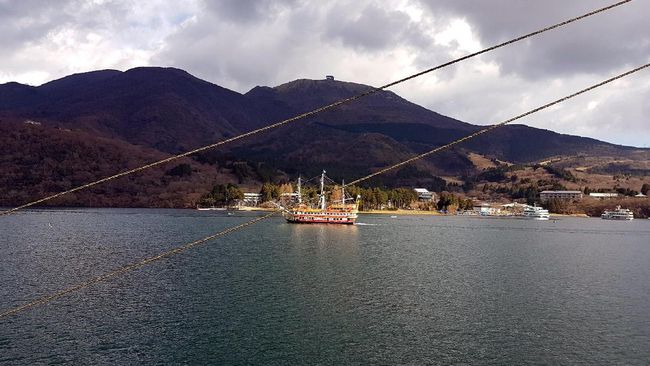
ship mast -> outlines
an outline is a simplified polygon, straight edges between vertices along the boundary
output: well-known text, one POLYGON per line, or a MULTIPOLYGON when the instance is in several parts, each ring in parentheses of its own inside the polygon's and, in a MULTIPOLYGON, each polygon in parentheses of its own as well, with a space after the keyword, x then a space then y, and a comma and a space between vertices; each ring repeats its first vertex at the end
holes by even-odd
POLYGON ((319 197, 320 202, 319 203, 321 210, 325 210, 325 203, 324 184, 325 175, 326 171, 324 170, 323 170, 320 181, 320 199, 319 197))
POLYGON ((298 202, 298 204, 300 204, 302 203, 301 196, 301 176, 299 175, 297 186, 298 202))
POLYGON ((344 209, 345 207, 345 189, 344 191, 345 183, 343 179, 341 187, 341 204, 344 209))

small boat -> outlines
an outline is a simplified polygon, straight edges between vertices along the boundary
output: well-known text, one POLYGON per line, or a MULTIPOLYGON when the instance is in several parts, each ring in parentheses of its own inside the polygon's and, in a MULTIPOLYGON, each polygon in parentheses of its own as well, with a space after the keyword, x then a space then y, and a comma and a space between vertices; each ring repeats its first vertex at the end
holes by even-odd
POLYGON ((224 211, 228 209, 225 207, 198 207, 197 205, 196 209, 200 211, 224 211))
POLYGON ((611 211, 606 210, 602 213, 601 217, 602 219, 611 220, 632 220, 634 219, 634 215, 632 211, 628 209, 622 209, 620 205, 618 206, 617 206, 615 210, 611 211))
POLYGON ((288 223, 314 223, 337 224, 345 224, 350 225, 354 224, 358 216, 358 207, 359 197, 357 197, 353 204, 347 204, 345 192, 343 183, 341 189, 341 199, 340 203, 328 205, 326 202, 326 198, 324 190, 325 174, 324 170, 321 175, 320 184, 320 191, 318 207, 314 208, 302 203, 301 192, 301 178, 298 179, 298 203, 296 206, 286 210, 283 214, 288 223))
POLYGON ((550 216, 549 212, 548 210, 543 208, 544 207, 539 207, 535 205, 531 206, 526 206, 523 211, 523 215, 525 218, 537 220, 549 220, 550 216))

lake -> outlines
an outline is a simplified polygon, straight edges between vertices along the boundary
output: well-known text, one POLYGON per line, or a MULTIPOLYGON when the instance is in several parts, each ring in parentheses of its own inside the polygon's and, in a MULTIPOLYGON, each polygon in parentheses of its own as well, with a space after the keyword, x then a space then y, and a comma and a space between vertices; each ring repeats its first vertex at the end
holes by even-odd
MULTIPOLYGON (((275 217, 116 278, 0 320, 0 364, 110 364, 321 365, 524 364, 646 365, 650 360, 650 220, 623 222, 581 218, 561 218, 557 222, 465 217, 362 215, 355 226, 295 225, 275 217)), ((52 293, 114 269, 254 218, 258 214, 155 209, 71 209, 25 211, 0 219, 0 312, 52 293)))

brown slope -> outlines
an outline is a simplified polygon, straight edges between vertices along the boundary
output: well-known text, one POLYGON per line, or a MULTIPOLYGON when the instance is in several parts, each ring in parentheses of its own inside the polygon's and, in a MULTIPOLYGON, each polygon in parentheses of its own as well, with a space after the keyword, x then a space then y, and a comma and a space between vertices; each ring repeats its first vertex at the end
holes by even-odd
MULTIPOLYGON (((155 150, 132 145, 121 141, 98 137, 82 132, 65 130, 16 122, 7 122, 5 117, 0 128, 0 206, 15 206, 90 182, 168 156, 155 150)), ((188 159, 152 169, 113 181, 48 202, 47 205, 66 206, 139 207, 193 207, 200 196, 206 192, 217 182, 233 182, 232 176, 217 173, 215 168, 202 165, 188 159), (190 164, 193 170, 190 176, 175 176, 165 173, 180 162, 190 164)))

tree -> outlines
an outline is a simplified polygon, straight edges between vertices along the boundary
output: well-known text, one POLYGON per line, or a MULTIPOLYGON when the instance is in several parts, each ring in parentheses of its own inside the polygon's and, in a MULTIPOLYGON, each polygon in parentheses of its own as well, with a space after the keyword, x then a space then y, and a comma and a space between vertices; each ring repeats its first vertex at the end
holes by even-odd
POLYGON ((546 202, 546 207, 550 213, 558 213, 563 214, 570 213, 570 204, 568 201, 560 199, 551 199, 546 202))
POLYGON ((270 183, 264 183, 260 191, 261 197, 262 202, 267 202, 279 198, 280 194, 279 189, 279 187, 274 184, 270 183))
POLYGON ((388 200, 388 194, 384 191, 379 188, 374 188, 373 190, 373 194, 375 197, 376 203, 378 207, 382 207, 381 206, 386 204, 388 200))
POLYGON ((465 181, 462 187, 464 192, 468 192, 474 189, 475 188, 475 184, 471 179, 467 179, 469 180, 465 181))
POLYGON ((279 186, 279 192, 280 194, 285 193, 293 193, 293 187, 290 183, 286 183, 279 186))
POLYGON ((201 197, 200 201, 202 205, 208 206, 212 206, 216 205, 220 206, 227 205, 231 205, 234 201, 238 200, 242 200, 244 197, 243 191, 236 185, 230 183, 226 185, 220 184, 215 185, 209 193, 201 197))
POLYGON ((337 185, 332 188, 332 189, 329 200, 332 202, 341 202, 342 200, 342 196, 341 187, 337 185))
POLYGON ((506 174, 507 167, 499 166, 500 167, 488 168, 486 169, 478 175, 477 179, 480 181, 496 182, 500 182, 506 179, 506 174))
POLYGON ((641 189, 641 193, 647 196, 650 191, 650 184, 644 183, 641 189))
POLYGON ((226 203, 226 194, 227 190, 226 186, 222 184, 214 185, 209 195, 214 201, 215 203, 220 205, 226 203))
POLYGON ((172 176, 179 176, 177 177, 190 176, 192 173, 192 169, 190 165, 186 163, 182 163, 167 171, 166 174, 172 176))
POLYGON ((234 162, 232 165, 233 173, 237 176, 239 184, 240 183, 241 183, 247 178, 253 175, 253 172, 251 168, 247 163, 243 161, 238 161, 240 162, 234 162))
POLYGON ((470 210, 473 206, 473 202, 470 200, 465 200, 453 194, 444 192, 441 195, 438 201, 437 206, 438 210, 454 211, 458 208, 464 208, 469 206, 470 210))
POLYGON ((433 176, 433 181, 430 185, 431 191, 434 192, 439 193, 447 189, 447 184, 446 180, 436 176, 433 176))
POLYGON ((526 198, 527 202, 527 204, 531 205, 536 202, 537 202, 539 195, 539 191, 537 187, 532 185, 528 187, 527 187, 524 193, 524 197, 526 198))
POLYGON ((226 204, 230 205, 232 203, 236 200, 242 200, 244 197, 243 191, 236 185, 232 184, 229 183, 226 188, 226 204))

